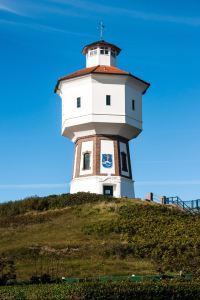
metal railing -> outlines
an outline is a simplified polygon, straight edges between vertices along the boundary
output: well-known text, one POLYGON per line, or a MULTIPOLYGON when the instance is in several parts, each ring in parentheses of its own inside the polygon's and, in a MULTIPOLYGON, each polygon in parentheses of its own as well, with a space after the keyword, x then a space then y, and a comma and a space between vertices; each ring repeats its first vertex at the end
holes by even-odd
POLYGON ((152 195, 152 201, 157 202, 155 203, 160 203, 160 196, 156 195, 153 193, 152 192, 153 197, 152 195))
POLYGON ((162 203, 167 204, 176 204, 180 206, 185 211, 189 213, 200 213, 200 199, 187 201, 183 201, 177 196, 175 197, 166 197, 162 198, 162 203))

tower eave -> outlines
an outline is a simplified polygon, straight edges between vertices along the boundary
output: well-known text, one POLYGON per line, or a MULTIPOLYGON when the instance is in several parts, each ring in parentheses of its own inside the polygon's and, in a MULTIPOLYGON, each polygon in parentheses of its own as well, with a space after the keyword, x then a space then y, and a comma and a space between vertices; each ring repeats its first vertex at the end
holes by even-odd
POLYGON ((58 79, 57 83, 53 92, 58 94, 57 91, 59 90, 59 86, 60 82, 70 79, 91 74, 111 75, 123 75, 128 76, 138 81, 143 84, 144 84, 144 89, 142 93, 143 94, 145 94, 150 85, 151 84, 133 75, 128 72, 124 71, 114 67, 108 67, 98 66, 94 66, 96 67, 88 68, 84 69, 73 73, 58 79))

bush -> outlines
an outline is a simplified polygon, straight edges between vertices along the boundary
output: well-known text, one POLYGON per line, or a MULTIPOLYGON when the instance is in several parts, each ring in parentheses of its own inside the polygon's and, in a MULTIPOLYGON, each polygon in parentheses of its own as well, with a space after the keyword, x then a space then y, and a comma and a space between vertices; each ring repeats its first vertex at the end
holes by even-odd
POLYGON ((61 209, 68 206, 81 205, 87 203, 95 203, 101 201, 106 201, 108 202, 113 201, 117 201, 117 199, 103 195, 88 193, 80 192, 76 194, 70 194, 52 195, 45 197, 34 196, 32 197, 28 197, 23 200, 15 201, 10 201, 6 203, 0 203, 0 218, 22 215, 26 214, 27 212, 36 211, 40 212, 50 210, 61 209))
POLYGON ((167 300, 171 299, 176 300, 200 300, 200 284, 195 281, 190 282, 184 281, 148 281, 136 283, 127 281, 119 281, 117 282, 89 282, 70 284, 40 285, 24 286, 16 286, 0 288, 0 299, 20 299, 22 300, 41 299, 45 300, 50 299, 54 300, 55 299, 63 300, 67 299, 88 300, 111 300, 116 299, 123 300, 131 300, 135 299, 140 300, 167 300))
POLYGON ((42 275, 41 274, 40 280, 42 284, 50 283, 51 279, 51 276, 46 274, 46 273, 42 275))
POLYGON ((82 230, 87 234, 92 234, 103 235, 113 233, 113 232, 121 235, 121 240, 124 241, 113 245, 104 253, 107 255, 117 255, 121 258, 125 258, 128 254, 139 258, 150 258, 156 261, 167 270, 174 270, 176 271, 182 268, 187 268, 187 272, 189 272, 199 268, 200 262, 200 216, 186 213, 173 209, 167 208, 166 206, 136 205, 132 205, 128 206, 122 206, 118 211, 119 217, 115 219, 107 221, 102 221, 87 225, 82 230))
POLYGON ((9 278, 5 275, 4 274, 1 278, 0 276, 0 286, 1 286, 5 285, 8 279, 9 278))

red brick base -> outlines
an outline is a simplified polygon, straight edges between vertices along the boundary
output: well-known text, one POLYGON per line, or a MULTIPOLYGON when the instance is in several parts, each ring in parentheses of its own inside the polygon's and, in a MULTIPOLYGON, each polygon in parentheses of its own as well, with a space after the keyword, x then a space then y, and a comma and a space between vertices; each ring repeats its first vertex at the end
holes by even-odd
MULTIPOLYGON (((104 174, 100 173, 100 146, 101 140, 110 140, 114 142, 114 148, 115 170, 115 174, 112 174, 112 176, 122 176, 127 178, 132 179, 132 175, 131 168, 130 160, 129 145, 128 140, 122 137, 114 135, 89 135, 91 136, 86 136, 79 138, 75 141, 75 150, 77 145, 77 152, 76 165, 75 176, 74 178, 98 175, 99 176, 107 176, 107 173, 104 174), (87 141, 93 141, 93 173, 88 175, 80 175, 81 150, 81 148, 82 142, 86 142, 87 141), (129 172, 130 176, 126 176, 122 175, 121 170, 120 156, 119 143, 122 142, 126 144, 127 148, 128 163, 129 167, 129 172)), ((74 164, 75 162, 75 157, 74 159, 74 164)))

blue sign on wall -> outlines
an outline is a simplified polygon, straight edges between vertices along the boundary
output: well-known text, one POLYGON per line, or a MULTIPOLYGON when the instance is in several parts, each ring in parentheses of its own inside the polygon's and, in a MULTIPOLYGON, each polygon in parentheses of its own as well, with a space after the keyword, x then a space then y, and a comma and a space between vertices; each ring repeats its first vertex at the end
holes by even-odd
POLYGON ((110 154, 102 154, 102 166, 105 168, 111 168, 113 164, 112 157, 112 155, 110 154))

